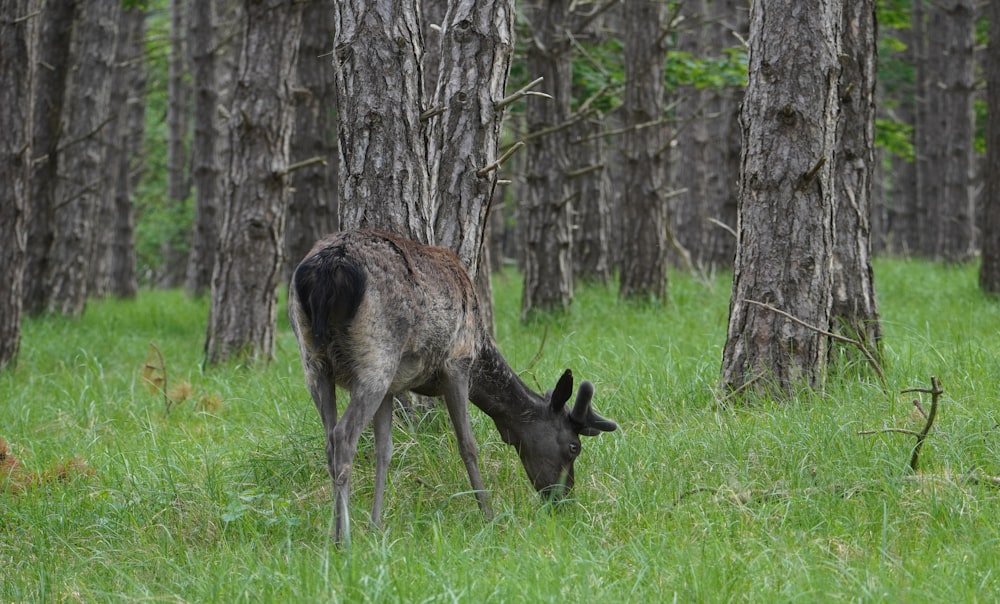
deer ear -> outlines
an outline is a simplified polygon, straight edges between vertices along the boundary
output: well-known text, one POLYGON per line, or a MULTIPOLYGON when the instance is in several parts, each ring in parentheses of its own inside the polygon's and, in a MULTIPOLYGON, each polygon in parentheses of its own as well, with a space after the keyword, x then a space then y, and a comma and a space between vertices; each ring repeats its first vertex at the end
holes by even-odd
POLYGON ((602 432, 610 432, 617 429, 617 425, 614 421, 601 417, 593 411, 592 400, 594 393, 594 386, 588 381, 583 381, 580 386, 574 407, 570 414, 570 418, 580 426, 577 433, 587 436, 596 436, 602 432))
POLYGON ((552 410, 557 412, 562 410, 572 395, 573 385, 573 377, 570 369, 566 369, 560 378, 550 396, 551 406, 552 410))

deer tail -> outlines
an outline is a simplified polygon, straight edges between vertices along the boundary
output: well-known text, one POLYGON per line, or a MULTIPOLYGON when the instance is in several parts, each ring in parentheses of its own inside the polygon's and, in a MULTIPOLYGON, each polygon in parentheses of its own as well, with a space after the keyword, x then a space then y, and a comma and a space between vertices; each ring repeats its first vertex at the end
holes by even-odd
POLYGON ((334 249, 325 249, 303 261, 296 270, 293 279, 293 286, 311 326, 312 335, 315 343, 322 348, 328 343, 330 329, 346 325, 355 315, 362 301, 366 287, 366 273, 355 261, 334 249))

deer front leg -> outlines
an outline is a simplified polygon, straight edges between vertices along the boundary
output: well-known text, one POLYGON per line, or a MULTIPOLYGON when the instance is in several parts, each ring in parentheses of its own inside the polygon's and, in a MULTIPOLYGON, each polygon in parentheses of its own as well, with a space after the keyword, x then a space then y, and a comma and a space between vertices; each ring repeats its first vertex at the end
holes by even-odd
POLYGON ((478 449, 471 428, 468 411, 468 379, 467 374, 451 377, 448 381, 444 396, 446 404, 456 435, 459 451, 468 473, 470 482, 482 512, 487 519, 492 519, 494 515, 490 504, 489 497, 484 485, 478 463, 478 449))
POLYGON ((383 400, 374 417, 374 430, 376 455, 375 487, 371 519, 372 525, 376 528, 382 528, 381 518, 389 464, 391 460, 393 450, 392 427, 393 394, 388 394, 383 400))

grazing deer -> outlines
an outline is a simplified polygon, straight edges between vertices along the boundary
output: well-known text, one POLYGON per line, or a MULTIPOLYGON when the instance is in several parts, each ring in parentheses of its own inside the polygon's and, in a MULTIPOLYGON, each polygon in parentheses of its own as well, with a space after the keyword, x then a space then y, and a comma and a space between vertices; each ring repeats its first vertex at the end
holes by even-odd
POLYGON ((597 415, 590 406, 594 390, 589 381, 581 384, 572 410, 565 407, 573 391, 572 373, 567 369, 550 395, 543 397, 529 389, 501 356, 482 317, 476 291, 459 259, 448 249, 423 245, 391 233, 361 230, 339 232, 319 241, 295 270, 289 290, 289 316, 298 340, 308 388, 325 427, 328 470, 333 481, 336 542, 349 538, 348 507, 351 469, 361 431, 374 420, 376 455, 375 491, 371 519, 374 526, 380 526, 387 471, 392 452, 391 425, 393 395, 407 391, 430 396, 443 396, 456 433, 459 450, 481 510, 489 518, 492 512, 478 465, 478 451, 470 426, 467 404, 469 400, 492 418, 504 442, 516 448, 530 481, 538 491, 556 500, 565 496, 574 483, 574 461, 581 451, 580 435, 591 436, 617 429, 615 422, 597 415), (338 422, 335 384, 350 390, 350 402, 338 422))

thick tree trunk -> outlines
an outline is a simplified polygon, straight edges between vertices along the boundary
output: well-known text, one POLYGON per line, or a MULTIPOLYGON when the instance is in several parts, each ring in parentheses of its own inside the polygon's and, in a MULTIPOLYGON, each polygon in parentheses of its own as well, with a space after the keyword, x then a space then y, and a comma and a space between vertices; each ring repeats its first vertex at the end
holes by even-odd
POLYGON ((301 5, 293 0, 247 1, 245 5, 245 40, 242 48, 229 128, 232 156, 223 189, 223 218, 219 250, 213 275, 212 298, 206 342, 206 362, 215 363, 234 358, 269 359, 274 355, 277 290, 281 276, 285 218, 290 193, 287 172, 293 123, 293 89, 296 60, 302 28, 301 5))
POLYGON ((336 110, 334 74, 330 67, 331 33, 333 29, 333 15, 328 5, 322 2, 310 2, 303 6, 303 31, 297 68, 298 74, 292 153, 292 163, 321 161, 297 170, 292 175, 293 191, 287 216, 283 280, 287 281, 293 269, 320 238, 338 229, 337 167, 339 159, 336 147, 337 136, 334 115, 336 110))
POLYGON ((431 201, 435 242, 454 251, 459 257, 476 285, 487 325, 492 325, 492 295, 486 244, 488 233, 488 218, 494 198, 500 167, 494 165, 501 155, 500 142, 505 107, 497 104, 504 98, 514 47, 514 0, 451 0, 442 23, 438 84, 433 105, 443 110, 439 117, 433 118, 428 150, 431 201))
POLYGON ((444 112, 433 120, 428 163, 431 168, 431 189, 434 211, 433 223, 436 243, 454 250, 473 278, 479 272, 487 221, 500 168, 489 168, 498 158, 504 107, 496 105, 504 97, 513 50, 514 5, 512 0, 475 1, 471 0, 451 0, 442 25, 441 61, 438 70, 439 82, 433 105, 444 112))
POLYGON ((980 286, 984 291, 1000 295, 1000 2, 991 2, 987 12, 990 25, 990 40, 985 59, 987 87, 987 119, 986 142, 987 149, 986 166, 984 171, 985 191, 981 198, 983 206, 980 213, 981 218, 982 260, 979 277, 980 286))
POLYGON ((424 125, 420 118, 423 111, 422 45, 416 0, 345 0, 334 3, 336 70, 338 117, 343 127, 338 128, 340 159, 338 188, 340 196, 340 223, 343 228, 380 228, 401 234, 427 244, 433 241, 424 125))
POLYGON ((519 208, 518 222, 524 253, 524 284, 522 300, 522 317, 534 309, 559 310, 569 307, 573 296, 573 276, 571 220, 573 201, 566 181, 569 162, 568 153, 568 129, 564 127, 569 119, 572 76, 570 42, 567 36, 568 0, 533 0, 524 4, 523 9, 532 31, 527 51, 526 68, 531 77, 543 77, 542 88, 552 99, 528 97, 526 118, 529 135, 550 131, 545 135, 532 137, 527 148, 527 167, 525 196, 519 208))
POLYGON ((751 10, 749 80, 742 111, 743 139, 737 254, 735 263, 728 332, 723 355, 721 385, 730 392, 772 388, 788 393, 798 384, 817 386, 823 383, 827 357, 827 338, 755 303, 768 304, 821 329, 828 329, 830 320, 834 226, 836 146, 840 41, 842 6, 838 0, 778 0, 754 3, 751 10))
POLYGON ((27 264, 24 273, 24 312, 32 314, 41 313, 47 308, 50 291, 46 290, 45 277, 51 264, 50 253, 53 241, 55 191, 59 162, 60 130, 59 125, 66 94, 66 81, 69 64, 71 35, 77 3, 68 0, 64 2, 46 2, 40 15, 40 28, 38 46, 38 63, 47 67, 37 70, 35 108, 33 120, 33 152, 35 159, 31 180, 31 218, 28 224, 27 264))
POLYGON ((870 0, 843 0, 842 50, 839 89, 841 111, 837 135, 835 243, 833 269, 832 327, 864 342, 876 350, 881 334, 871 259, 871 212, 875 155, 874 150, 874 133, 876 68, 875 9, 870 0))
POLYGON ((0 107, 4 108, 0 113, 0 186, 0 281, 5 285, 0 290, 0 368, 14 363, 19 349, 23 302, 22 282, 26 258, 28 211, 32 153, 31 128, 34 105, 34 80, 36 69, 36 46, 39 18, 40 0, 0 0, 0 83, 0 107))
POLYGON ((95 0, 80 6, 73 31, 70 54, 72 65, 68 73, 66 98, 60 124, 61 140, 53 212, 53 242, 51 247, 49 269, 44 276, 44 286, 49 295, 47 309, 78 317, 85 309, 92 263, 97 211, 105 197, 111 196, 105 165, 107 157, 104 132, 111 119, 110 102, 118 26, 121 4, 119 0, 95 0))
POLYGON ((656 124, 663 115, 664 74, 663 53, 656 42, 661 38, 662 3, 651 0, 635 0, 625 4, 625 92, 624 107, 626 131, 623 150, 625 159, 622 244, 623 252, 620 279, 621 298, 665 300, 667 291, 668 224, 666 203, 662 196, 663 181, 666 173, 668 153, 664 125, 656 124))

